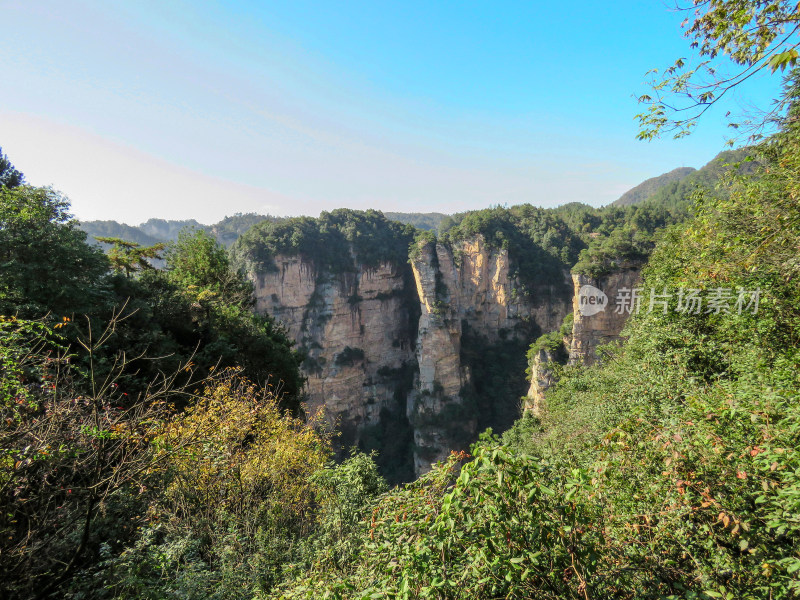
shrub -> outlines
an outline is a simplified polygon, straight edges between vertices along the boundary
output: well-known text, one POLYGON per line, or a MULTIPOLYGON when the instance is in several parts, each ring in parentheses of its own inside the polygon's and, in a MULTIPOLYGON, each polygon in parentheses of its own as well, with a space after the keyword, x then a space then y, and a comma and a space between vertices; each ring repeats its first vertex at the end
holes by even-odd
POLYGON ((159 470, 161 492, 149 506, 147 522, 138 540, 108 565, 111 573, 106 575, 115 594, 130 597, 252 598, 255 593, 269 590, 300 555, 300 544, 313 531, 316 485, 311 476, 325 466, 330 454, 329 442, 309 425, 280 411, 276 398, 269 390, 260 390, 230 370, 211 380, 197 403, 169 424, 156 441, 167 457, 159 470))

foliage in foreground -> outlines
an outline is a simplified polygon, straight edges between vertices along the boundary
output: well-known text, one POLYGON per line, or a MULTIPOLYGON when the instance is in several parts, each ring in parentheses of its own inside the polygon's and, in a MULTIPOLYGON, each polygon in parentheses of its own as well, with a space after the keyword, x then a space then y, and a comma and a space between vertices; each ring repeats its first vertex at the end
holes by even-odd
MULTIPOLYGON (((174 375, 153 383, 139 403, 132 403, 113 378, 92 380, 89 386, 76 387, 75 382, 88 374, 72 364, 74 355, 69 352, 64 338, 43 323, 4 317, 0 320, 0 415, 3 423, 0 435, 0 570, 6 574, 0 583, 0 592, 7 597, 46 597, 59 592, 78 570, 93 562, 101 547, 117 548, 134 533, 148 472, 167 456, 151 444, 170 413, 167 402, 190 397, 188 389, 176 384, 174 375)), ((91 358, 111 333, 109 329, 97 340, 88 336, 80 339, 91 358)), ((112 370, 117 377, 127 367, 121 355, 112 370)))
MULTIPOLYGON (((353 493, 349 485, 359 472, 370 469, 374 480, 364 493, 377 493, 383 486, 370 459, 351 476, 346 490, 337 490, 337 469, 328 466, 330 446, 328 437, 282 409, 273 391, 252 385, 235 370, 220 371, 200 384, 180 385, 185 368, 156 382, 135 400, 116 382, 127 366, 120 355, 110 378, 98 379, 75 365, 65 338, 44 323, 4 317, 0 322, 0 419, 0 544, 1 596, 17 598, 249 598, 280 580, 288 566, 301 559, 317 521, 320 502, 329 513, 352 512, 338 497, 353 493)), ((112 328, 97 339, 81 338, 92 357, 115 333, 112 328)))
MULTIPOLYGON (((99 249, 90 245, 69 212, 69 202, 54 190, 21 185, 16 187, 0 186, 0 314, 29 319, 45 318, 51 326, 58 323, 65 338, 77 349, 82 330, 88 327, 99 333, 115 319, 115 335, 100 348, 93 367, 98 378, 111 373, 117 353, 126 353, 128 369, 119 375, 119 381, 131 395, 142 394, 149 383, 161 373, 172 372, 191 360, 204 377, 211 367, 243 367, 248 378, 265 385, 269 383, 282 391, 285 407, 298 411, 304 381, 298 370, 302 358, 282 328, 271 316, 253 314, 253 286, 231 265, 224 249, 202 229, 183 234, 167 251, 167 271, 152 269, 149 260, 157 257, 162 245, 141 248, 134 243, 111 239, 110 261, 99 249)), ((87 368, 85 353, 78 351, 74 361, 87 368)))
POLYGON ((229 372, 210 381, 198 403, 166 424, 154 443, 169 456, 153 475, 151 484, 161 489, 149 503, 135 542, 104 565, 98 576, 79 583, 86 591, 105 586, 113 597, 160 598, 250 598, 258 591, 272 588, 314 527, 315 485, 312 475, 323 469, 330 454, 329 443, 308 424, 281 412, 274 396, 229 372))

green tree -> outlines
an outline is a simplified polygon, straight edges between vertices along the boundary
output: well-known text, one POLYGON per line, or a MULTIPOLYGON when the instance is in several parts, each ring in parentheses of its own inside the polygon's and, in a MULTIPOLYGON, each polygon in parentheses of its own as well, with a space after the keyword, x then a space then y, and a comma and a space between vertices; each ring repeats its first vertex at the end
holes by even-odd
POLYGON ((283 399, 283 407, 294 412, 298 411, 304 380, 298 370, 303 357, 292 348, 293 344, 281 325, 268 315, 254 313, 255 298, 252 284, 241 271, 236 270, 231 264, 226 251, 211 235, 202 230, 184 231, 166 253, 167 266, 166 279, 191 305, 193 327, 202 342, 195 357, 205 365, 219 364, 223 366, 244 368, 247 376, 264 386, 269 382, 283 399))
POLYGON ((149 260, 157 260, 162 258, 161 252, 166 247, 166 243, 159 243, 149 246, 142 246, 135 242, 113 237, 95 237, 100 242, 113 245, 107 254, 109 261, 116 272, 123 272, 128 276, 137 271, 153 268, 149 260))
POLYGON ((106 295, 103 282, 110 265, 101 251, 86 244, 86 237, 70 214, 68 201, 52 189, 21 186, 16 188, 0 187, 0 287, 0 313, 39 317, 48 312, 55 312, 56 316, 90 312, 93 306, 106 295))
MULTIPOLYGON (((800 6, 792 0, 693 0, 678 3, 678 8, 688 13, 682 25, 692 48, 697 50, 699 62, 693 63, 682 57, 662 73, 653 69, 652 92, 641 96, 638 100, 648 108, 637 116, 641 127, 639 139, 649 140, 665 132, 675 132, 675 138, 687 135, 706 111, 730 91, 757 73, 768 69, 774 72, 796 65, 800 40, 800 6), (725 68, 728 61, 732 62, 736 70, 731 73, 725 68)), ((756 128, 754 136, 760 136, 759 131, 772 117, 781 113, 784 107, 779 102, 767 116, 751 124, 756 128)))
POLYGON ((2 153, 2 148, 0 148, 0 188, 14 188, 24 184, 24 175, 14 168, 14 167, 6 155, 2 153))
POLYGON ((353 451, 351 456, 340 465, 332 464, 314 474, 312 480, 318 487, 317 500, 320 505, 318 526, 307 546, 308 557, 311 561, 322 564, 326 564, 334 569, 341 569, 361 551, 358 534, 363 534, 365 529, 363 521, 376 498, 389 489, 379 472, 373 456, 353 451))
POLYGON ((357 270, 357 264, 369 267, 376 267, 384 261, 402 265, 408 260, 408 247, 413 238, 414 231, 413 227, 388 220, 383 214, 375 210, 359 211, 344 209, 321 213, 319 218, 297 217, 276 222, 266 221, 255 225, 242 235, 231 248, 236 263, 250 269, 275 270, 274 258, 278 255, 299 255, 313 264, 318 271, 327 270, 333 273, 338 273, 357 270))
POLYGON ((241 273, 232 266, 226 250, 213 236, 203 230, 183 230, 179 235, 178 240, 168 247, 166 254, 168 278, 183 289, 191 288, 215 295, 222 302, 244 307, 251 307, 254 303, 253 286, 241 273))

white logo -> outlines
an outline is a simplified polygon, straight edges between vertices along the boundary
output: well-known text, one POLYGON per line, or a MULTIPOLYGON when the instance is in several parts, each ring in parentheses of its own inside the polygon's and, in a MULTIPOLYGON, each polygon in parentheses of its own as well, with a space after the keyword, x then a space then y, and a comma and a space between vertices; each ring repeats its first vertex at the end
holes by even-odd
POLYGON ((591 316, 596 314, 605 310, 608 304, 608 297, 602 290, 590 285, 585 285, 580 288, 578 295, 578 309, 582 316, 591 316))

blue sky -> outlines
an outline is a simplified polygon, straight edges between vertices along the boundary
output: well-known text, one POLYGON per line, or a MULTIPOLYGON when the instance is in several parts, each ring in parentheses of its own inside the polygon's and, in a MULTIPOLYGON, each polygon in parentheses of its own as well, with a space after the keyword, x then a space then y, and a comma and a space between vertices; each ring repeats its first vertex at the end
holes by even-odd
POLYGON ((5 80, 0 89, 0 146, 33 185, 53 185, 70 197, 78 219, 114 219, 134 224, 153 217, 213 222, 236 212, 315 215, 338 207, 444 213, 526 202, 546 207, 576 201, 602 206, 645 179, 680 166, 700 167, 722 149, 728 132, 722 114, 767 104, 778 90, 778 77, 761 77, 705 118, 694 135, 682 140, 636 141, 636 95, 645 92, 645 71, 691 53, 679 27, 684 17, 659 0, 603 3, 576 0, 564 7, 552 2, 443 2, 407 0, 403 2, 268 2, 124 2, 13 0, 4 3, 0 32, 0 60, 5 80))

